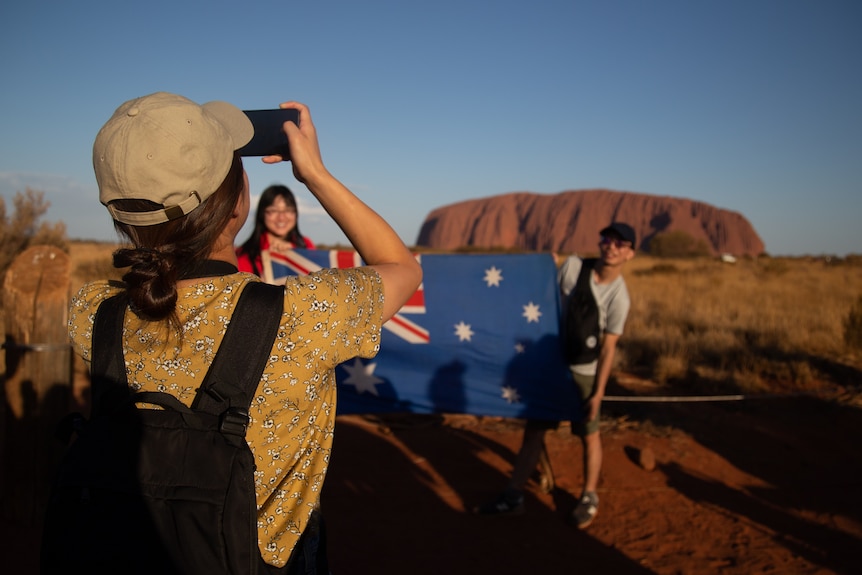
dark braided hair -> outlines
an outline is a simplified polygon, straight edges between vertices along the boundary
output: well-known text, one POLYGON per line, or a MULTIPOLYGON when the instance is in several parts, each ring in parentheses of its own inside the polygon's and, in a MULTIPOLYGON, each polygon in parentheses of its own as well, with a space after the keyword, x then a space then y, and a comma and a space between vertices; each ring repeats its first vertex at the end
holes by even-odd
MULTIPOLYGON (((114 268, 130 268, 123 276, 132 309, 137 315, 145 319, 155 321, 167 319, 174 325, 178 325, 176 314, 177 282, 182 272, 209 256, 221 232, 228 224, 244 187, 243 168, 240 156, 235 153, 232 165, 227 176, 216 192, 199 207, 183 217, 159 224, 148 226, 137 226, 114 221, 115 229, 132 243, 132 247, 118 249, 113 256, 114 268)), ((148 211, 163 207, 147 200, 133 200, 126 199, 112 201, 123 211, 148 211)))

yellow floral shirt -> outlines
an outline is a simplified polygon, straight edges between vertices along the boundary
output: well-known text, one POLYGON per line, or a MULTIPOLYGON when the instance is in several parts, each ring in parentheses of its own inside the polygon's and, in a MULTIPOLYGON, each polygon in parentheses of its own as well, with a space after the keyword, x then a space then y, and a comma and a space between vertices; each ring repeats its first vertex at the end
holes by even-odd
MULTIPOLYGON (((256 461, 255 479, 258 513, 258 543, 263 559, 271 565, 284 566, 313 509, 319 504, 320 492, 329 463, 334 431, 336 403, 335 365, 357 356, 373 357, 379 349, 384 291, 378 275, 368 267, 343 270, 325 269, 307 276, 291 278, 286 283, 284 310, 279 330, 250 411, 251 419, 246 438, 256 461)), ((260 280, 251 274, 241 273, 206 279, 178 290, 177 310, 183 333, 181 342, 164 322, 146 322, 127 310, 124 322, 123 349, 129 386, 136 391, 165 391, 189 406, 214 357, 241 291, 248 282, 260 280)), ((90 364, 93 321, 100 302, 120 291, 116 283, 101 281, 86 284, 71 301, 69 325, 70 337, 78 353, 90 364)), ((250 356, 262 352, 249 348, 250 356)))

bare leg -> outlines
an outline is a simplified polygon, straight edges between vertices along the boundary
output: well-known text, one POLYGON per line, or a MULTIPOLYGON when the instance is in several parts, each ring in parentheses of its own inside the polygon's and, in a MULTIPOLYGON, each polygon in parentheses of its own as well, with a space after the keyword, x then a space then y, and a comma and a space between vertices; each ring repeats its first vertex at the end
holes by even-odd
POLYGON ((514 463, 513 471, 507 486, 507 490, 512 491, 521 491, 535 469, 544 450, 544 440, 546 429, 535 429, 525 428, 522 444, 514 463))
POLYGON ((580 529, 586 529, 591 525, 597 514, 599 501, 596 491, 602 463, 602 447, 599 432, 595 431, 582 437, 584 449, 584 489, 575 508, 572 513, 571 519, 574 525, 580 529))
POLYGON ((603 455, 600 433, 598 431, 583 436, 584 452, 584 492, 596 492, 601 470, 603 455))
POLYGON ((540 487, 543 492, 548 493, 552 492, 555 486, 555 480, 553 471, 547 450, 546 444, 543 444, 539 459, 540 479, 540 487))

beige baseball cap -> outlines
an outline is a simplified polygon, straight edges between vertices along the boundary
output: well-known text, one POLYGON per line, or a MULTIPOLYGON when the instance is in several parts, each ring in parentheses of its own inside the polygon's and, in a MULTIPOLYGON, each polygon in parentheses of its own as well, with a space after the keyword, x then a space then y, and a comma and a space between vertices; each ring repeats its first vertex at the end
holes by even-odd
POLYGON ((154 225, 184 216, 202 204, 222 184, 232 165, 233 153, 251 140, 255 129, 241 110, 226 102, 214 101, 199 105, 184 97, 163 91, 124 102, 98 133, 93 148, 93 164, 102 202, 115 220, 131 225, 142 226, 154 225), (109 203, 119 199, 139 199, 161 204, 163 208, 145 212, 130 212, 117 209, 109 203))

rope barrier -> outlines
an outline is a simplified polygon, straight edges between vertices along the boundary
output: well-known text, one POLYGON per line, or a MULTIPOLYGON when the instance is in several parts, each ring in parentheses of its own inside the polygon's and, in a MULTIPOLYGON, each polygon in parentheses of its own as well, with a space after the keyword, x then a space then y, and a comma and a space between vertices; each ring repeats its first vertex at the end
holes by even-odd
POLYGON ((618 402, 634 402, 657 403, 680 402, 699 402, 722 401, 740 401, 748 398, 743 395, 718 395, 716 396, 642 396, 638 397, 632 396, 605 396, 601 401, 618 402))
POLYGON ((618 402, 622 403, 627 402, 634 403, 638 402, 649 403, 660 403, 709 402, 732 401, 740 401, 758 399, 768 399, 807 396, 819 396, 823 395, 816 392, 809 392, 802 391, 798 392, 769 394, 760 394, 753 396, 748 396, 741 394, 702 396, 605 396, 601 401, 618 402))
POLYGON ((3 343, 1 348, 5 349, 40 352, 49 351, 67 350, 71 348, 71 344, 67 343, 63 344, 49 344, 45 343, 29 344, 3 343))

